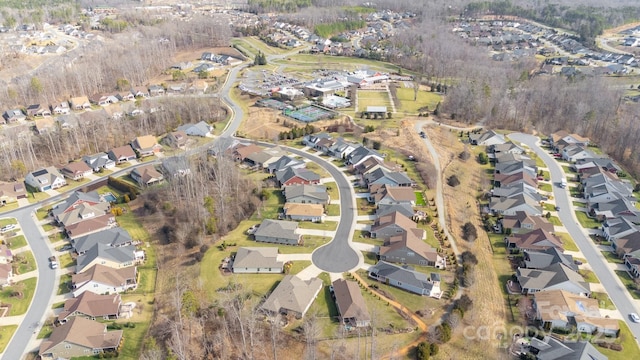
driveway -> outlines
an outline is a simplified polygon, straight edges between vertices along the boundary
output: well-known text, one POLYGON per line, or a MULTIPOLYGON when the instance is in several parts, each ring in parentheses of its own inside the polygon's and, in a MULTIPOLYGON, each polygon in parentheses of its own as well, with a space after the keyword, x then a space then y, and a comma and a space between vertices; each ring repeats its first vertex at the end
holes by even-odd
MULTIPOLYGON (((618 277, 611 269, 597 247, 588 236, 586 231, 579 224, 575 215, 574 211, 566 209, 572 209, 572 200, 569 195, 569 190, 560 188, 554 185, 553 190, 556 202, 561 208, 558 216, 592 268, 598 276, 604 288, 634 335, 636 339, 640 338, 640 324, 632 322, 627 315, 633 312, 638 313, 638 302, 632 298, 618 277)), ((538 146, 539 138, 527 134, 517 133, 509 135, 511 139, 522 143, 528 146, 542 159, 549 169, 552 181, 557 184, 564 177, 564 173, 560 165, 543 149, 538 146)))

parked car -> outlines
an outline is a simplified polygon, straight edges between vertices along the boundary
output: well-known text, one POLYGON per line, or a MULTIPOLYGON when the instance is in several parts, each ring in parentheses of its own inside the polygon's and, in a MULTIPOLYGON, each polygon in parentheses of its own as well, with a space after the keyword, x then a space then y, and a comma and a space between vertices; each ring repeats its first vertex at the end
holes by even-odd
POLYGON ((634 313, 630 313, 629 315, 632 321, 637 323, 640 322, 640 316, 639 318, 638 314, 634 313))
POLYGON ((0 232, 4 232, 3 233, 14 229, 17 226, 14 224, 10 224, 3 226, 0 230, 0 232))
POLYGON ((49 258, 50 264, 51 269, 56 269, 58 268, 58 264, 57 259, 55 256, 52 256, 49 258))

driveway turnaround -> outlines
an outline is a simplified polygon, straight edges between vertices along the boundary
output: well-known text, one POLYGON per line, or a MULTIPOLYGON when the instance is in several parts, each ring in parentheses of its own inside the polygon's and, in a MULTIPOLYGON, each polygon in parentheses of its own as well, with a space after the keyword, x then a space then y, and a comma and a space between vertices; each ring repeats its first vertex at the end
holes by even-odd
POLYGON ((634 301, 618 277, 610 269, 601 253, 579 224, 574 212, 568 189, 563 189, 554 184, 559 183, 564 176, 561 166, 543 149, 537 145, 539 138, 527 134, 517 133, 509 135, 511 139, 522 143, 530 147, 543 161, 549 169, 553 184, 553 189, 556 205, 560 206, 559 218, 582 252, 588 263, 596 274, 613 302, 632 332, 637 341, 640 336, 640 324, 632 322, 629 317, 629 313, 637 313, 638 309, 634 305, 634 301))

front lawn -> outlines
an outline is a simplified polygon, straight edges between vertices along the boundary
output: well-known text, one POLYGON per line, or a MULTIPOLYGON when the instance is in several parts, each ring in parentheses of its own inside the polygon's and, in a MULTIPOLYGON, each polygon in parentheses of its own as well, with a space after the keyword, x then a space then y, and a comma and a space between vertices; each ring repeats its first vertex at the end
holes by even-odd
POLYGON ((338 222, 332 221, 326 221, 321 223, 317 223, 306 221, 302 221, 298 223, 298 227, 301 229, 311 229, 318 230, 333 231, 337 230, 338 222))
POLYGON ((305 248, 315 249, 331 241, 331 237, 320 236, 310 235, 302 235, 302 239, 303 245, 300 245, 305 248))
POLYGON ((400 107, 396 110, 401 110, 410 113, 417 113, 421 111, 420 109, 427 107, 429 110, 433 111, 442 98, 441 95, 434 92, 418 91, 416 101, 414 98, 415 93, 413 88, 397 87, 396 95, 400 103, 400 107))
POLYGON ((36 203, 45 200, 51 196, 45 192, 28 192, 27 194, 27 198, 30 204, 31 203, 36 203))
POLYGON ((57 295, 61 295, 70 292, 71 287, 72 275, 70 274, 64 274, 60 276, 59 286, 57 291, 57 295))
POLYGON ((27 244, 25 237, 23 235, 19 235, 10 238, 4 241, 8 244, 9 248, 13 250, 16 249, 26 246, 27 244))
POLYGON ((0 219, 0 227, 4 227, 4 226, 12 224, 16 224, 17 226, 17 220, 14 218, 2 218, 4 219, 0 219))
POLYGON ((57 242, 65 240, 65 235, 63 232, 59 232, 59 233, 52 234, 48 236, 50 242, 53 243, 57 243, 57 242))
POLYGON ((600 228, 601 224, 601 223, 595 220, 596 219, 589 218, 585 212, 581 211, 575 211, 576 216, 578 220, 582 227, 590 229, 593 229, 600 228))
POLYGON ((624 264, 624 261, 618 257, 616 253, 609 251, 601 251, 601 252, 607 261, 611 263, 620 264, 624 264))
POLYGON ((552 211, 556 211, 555 209, 555 205, 553 204, 548 203, 544 203, 543 206, 544 211, 550 212, 552 211))
POLYGON ((614 310, 616 309, 615 305, 612 302, 607 293, 599 292, 591 292, 591 297, 598 300, 599 302, 599 307, 603 309, 614 310))
POLYGON ((19 205, 17 202, 13 202, 2 206, 0 208, 0 213, 5 212, 11 211, 16 209, 20 206, 19 205))
POLYGON ((561 239, 564 249, 568 251, 575 251, 575 252, 579 251, 579 249, 570 235, 571 234, 561 232, 557 232, 555 235, 561 239))
POLYGON ((356 199, 356 203, 358 210, 358 215, 374 215, 376 210, 375 205, 371 204, 366 198, 358 198, 356 199))
POLYGON ((328 182, 324 184, 326 188, 330 198, 330 200, 338 200, 339 198, 339 190, 337 184, 334 182, 328 182))
POLYGON ((562 223, 558 216, 549 216, 547 219, 549 222, 556 226, 562 226, 562 223))
POLYGON ((72 256, 68 252, 59 256, 59 264, 60 268, 65 268, 70 267, 78 265, 77 264, 76 260, 72 258, 72 256))
POLYGON ((538 186, 539 189, 546 192, 552 192, 553 190, 552 185, 548 183, 539 183, 538 186))
POLYGON ((44 232, 48 232, 59 228, 52 223, 48 223, 43 225, 42 226, 44 232))
POLYGON ((31 302, 35 290, 37 278, 33 277, 24 280, 13 285, 4 287, 0 293, 0 302, 11 305, 8 316, 22 315, 26 312, 31 302))
POLYGON ((620 333, 618 337, 614 342, 619 343, 623 347, 622 351, 617 351, 596 346, 597 350, 601 352, 603 355, 607 356, 609 360, 626 360, 636 358, 640 351, 639 347, 625 321, 620 320, 619 323, 620 329, 620 333))
POLYGON ((34 257, 31 251, 25 251, 13 256, 15 257, 13 262, 15 266, 17 263, 17 268, 16 275, 23 274, 33 271, 37 268, 34 257))
POLYGON ((326 208, 326 214, 329 216, 339 216, 340 214, 340 205, 336 204, 328 204, 326 208))
POLYGON ((424 198, 424 196, 422 192, 418 191, 415 192, 416 200, 416 206, 426 206, 427 204, 424 198))
POLYGON ((0 326, 0 353, 3 353, 10 340, 17 329, 18 325, 7 325, 5 326, 0 326))
POLYGON ((48 217, 49 213, 49 212, 51 209, 51 207, 49 205, 48 207, 44 207, 40 208, 36 211, 36 216, 38 220, 43 220, 48 217))
POLYGON ((600 283, 599 279, 593 271, 585 269, 582 269, 578 271, 580 275, 584 278, 586 282, 591 283, 600 283))
POLYGON ((615 270, 615 272, 618 276, 631 295, 635 300, 640 299, 640 291, 638 291, 638 288, 634 281, 629 274, 625 271, 619 270, 615 270))

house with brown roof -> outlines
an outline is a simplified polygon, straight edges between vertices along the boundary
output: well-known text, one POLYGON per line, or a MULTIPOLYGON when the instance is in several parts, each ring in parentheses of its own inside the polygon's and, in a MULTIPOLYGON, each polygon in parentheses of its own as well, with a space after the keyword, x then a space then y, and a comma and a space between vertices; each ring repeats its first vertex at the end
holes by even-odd
POLYGON ((324 209, 323 205, 319 204, 286 203, 285 203, 283 207, 285 218, 292 220, 299 221, 309 221, 318 223, 323 221, 324 217, 324 209))
POLYGON ((67 164, 59 170, 66 178, 77 181, 82 179, 86 176, 93 174, 93 169, 88 166, 84 161, 77 161, 73 162, 67 164))
POLYGON ((126 145, 118 147, 111 149, 108 153, 108 157, 112 160, 116 162, 116 164, 121 164, 133 160, 137 158, 136 154, 133 149, 130 145, 126 145))
POLYGON ((79 191, 75 191, 64 201, 53 207, 52 214, 55 220, 59 223, 65 226, 72 225, 88 219, 110 213, 111 208, 109 203, 101 200, 100 196, 95 192, 86 193, 79 191))
POLYGON ((89 109, 91 108, 91 104, 87 96, 80 96, 82 97, 77 97, 71 98, 69 102, 71 106, 71 109, 76 110, 82 110, 89 109))
POLYGON ((7 263, 8 264, 0 264, 0 288, 11 283, 11 280, 13 276, 13 270, 12 265, 7 263))
POLYGON ((314 278, 307 280, 303 280, 294 275, 286 275, 280 282, 263 303, 260 309, 272 314, 290 314, 300 318, 304 316, 323 287, 323 281, 318 278, 314 278))
POLYGON ((80 316, 94 320, 99 317, 106 320, 111 319, 118 319, 120 307, 122 303, 120 294, 103 295, 99 295, 91 291, 86 291, 77 297, 68 299, 65 302, 63 311, 59 313, 57 319, 59 323, 63 324, 75 316, 80 316))
POLYGON ((369 201, 375 203, 377 206, 384 205, 409 204, 413 206, 415 205, 416 195, 412 187, 397 187, 384 184, 384 185, 371 186, 370 189, 369 201))
POLYGON ((50 117, 46 117, 44 118, 40 118, 34 119, 34 125, 36 132, 40 135, 46 134, 55 130, 56 128, 56 120, 50 117))
POLYGON ((343 279, 338 279, 332 283, 333 289, 333 296, 342 324, 351 327, 366 327, 371 325, 371 317, 368 311, 367 306, 360 290, 360 287, 356 281, 347 281, 343 279))
POLYGON ((543 328, 548 331, 554 329, 571 330, 575 327, 578 332, 590 334, 599 333, 609 336, 617 336, 620 330, 618 320, 604 317, 600 313, 598 300, 574 294, 570 292, 562 290, 549 290, 535 293, 533 301, 535 312, 535 319, 541 322, 543 328))
POLYGON ((531 294, 543 291, 558 290, 564 290, 579 295, 589 296, 591 293, 590 284, 578 273, 561 263, 556 263, 546 268, 537 269, 518 268, 516 272, 516 278, 522 289, 522 294, 531 294))
POLYGON ((235 161, 244 162, 251 154, 257 153, 263 150, 263 148, 257 145, 253 144, 245 144, 241 143, 234 146, 226 151, 233 157, 235 161))
POLYGON ((235 273, 282 273, 284 268, 283 262, 277 260, 278 254, 278 247, 239 247, 234 258, 233 257, 232 272, 235 273))
POLYGON ((115 269, 107 266, 96 264, 82 273, 72 275, 72 287, 73 296, 77 297, 86 291, 92 291, 96 293, 103 294, 120 293, 127 290, 136 288, 137 284, 137 268, 134 266, 115 269))
POLYGON ((436 249, 433 248, 416 235, 415 231, 406 231, 401 234, 388 238, 379 249, 379 259, 385 261, 394 263, 418 265, 423 266, 433 266, 437 268, 445 268, 446 264, 444 258, 439 255, 436 249))
POLYGON ((39 104, 31 104, 26 108, 28 117, 49 117, 51 116, 51 112, 47 106, 39 104))
POLYGON ((417 237, 421 239, 426 238, 426 233, 423 229, 418 229, 414 221, 401 213, 396 211, 377 218, 372 226, 370 230, 371 236, 373 238, 387 239, 387 238, 398 235, 404 232, 413 231, 416 233, 417 237))
POLYGON ((505 238, 505 242, 508 249, 517 250, 544 250, 554 246, 563 252, 564 250, 561 240, 553 234, 541 228, 522 234, 515 234, 505 238))
POLYGON ((188 140, 187 134, 183 131, 181 130, 177 130, 179 131, 170 132, 167 134, 163 140, 166 144, 172 147, 181 149, 184 148, 188 140))
POLYGON ((153 164, 146 165, 137 167, 131 171, 130 175, 132 179, 138 183, 142 187, 148 186, 159 183, 164 180, 164 176, 157 170, 153 164))
POLYGON ((550 233, 554 231, 554 225, 545 218, 541 216, 530 215, 524 211, 516 211, 514 215, 506 215, 500 220, 502 225, 503 233, 510 229, 511 234, 520 234, 529 232, 540 228, 550 233))
POLYGON ((9 183, 5 182, 0 182, 0 207, 9 204, 13 203, 18 201, 18 199, 26 198, 26 190, 23 182, 16 182, 9 183))
POLYGON ((140 157, 152 156, 156 153, 160 152, 162 147, 158 144, 155 136, 151 135, 146 135, 135 138, 131 144, 132 148, 137 151, 140 155, 140 157))
POLYGON ((42 342, 39 349, 39 354, 42 359, 50 359, 69 358, 85 356, 91 356, 109 351, 116 351, 120 345, 123 339, 123 330, 114 330, 108 331, 106 325, 98 322, 80 317, 74 317, 66 323, 54 329, 50 337, 42 342))

